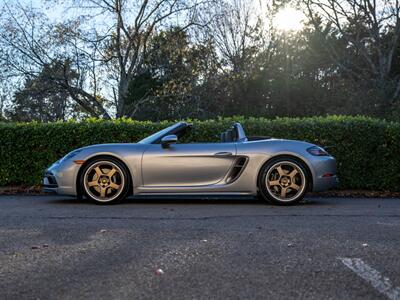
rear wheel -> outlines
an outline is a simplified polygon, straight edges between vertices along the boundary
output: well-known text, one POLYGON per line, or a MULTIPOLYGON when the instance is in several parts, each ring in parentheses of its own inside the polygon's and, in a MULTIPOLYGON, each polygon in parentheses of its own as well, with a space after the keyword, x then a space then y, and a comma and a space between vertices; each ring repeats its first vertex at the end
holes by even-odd
POLYGON ((115 203, 125 199, 128 193, 130 183, 127 168, 118 160, 111 158, 99 158, 92 161, 84 167, 84 169, 81 174, 80 182, 83 192, 89 199, 98 203, 115 203))
POLYGON ((283 205, 289 205, 297 203, 303 199, 307 190, 308 180, 306 169, 303 163, 288 157, 284 157, 272 160, 263 166, 259 178, 258 187, 262 198, 274 204, 283 205))

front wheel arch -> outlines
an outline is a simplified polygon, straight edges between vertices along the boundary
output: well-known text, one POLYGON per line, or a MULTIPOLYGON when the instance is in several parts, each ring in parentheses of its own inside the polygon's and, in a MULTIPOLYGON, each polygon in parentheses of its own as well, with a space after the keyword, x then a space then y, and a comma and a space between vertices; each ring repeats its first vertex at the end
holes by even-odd
POLYGON ((126 169, 128 172, 128 192, 127 196, 129 196, 133 195, 133 180, 131 172, 126 163, 119 158, 115 156, 111 155, 96 155, 85 161, 81 166, 77 174, 76 180, 75 184, 76 184, 77 197, 78 199, 82 199, 84 194, 82 190, 82 188, 80 184, 80 179, 83 171, 88 164, 97 159, 112 159, 116 160, 122 164, 126 169))

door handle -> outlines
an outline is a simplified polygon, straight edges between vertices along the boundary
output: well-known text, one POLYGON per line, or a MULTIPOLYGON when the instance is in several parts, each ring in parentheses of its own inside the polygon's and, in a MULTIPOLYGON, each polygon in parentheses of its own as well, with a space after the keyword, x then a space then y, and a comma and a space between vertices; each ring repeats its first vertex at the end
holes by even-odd
POLYGON ((217 152, 219 153, 215 153, 214 156, 222 157, 226 156, 230 156, 234 155, 230 152, 217 152))

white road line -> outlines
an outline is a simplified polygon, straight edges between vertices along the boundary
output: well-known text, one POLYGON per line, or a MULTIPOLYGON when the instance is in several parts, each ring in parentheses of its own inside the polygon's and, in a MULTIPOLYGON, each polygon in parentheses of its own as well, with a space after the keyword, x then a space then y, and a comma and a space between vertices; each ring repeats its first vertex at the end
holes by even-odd
POLYGON ((345 265, 359 276, 368 282, 378 291, 392 300, 400 300, 400 287, 393 287, 393 286, 389 278, 385 277, 380 273, 376 270, 371 267, 358 258, 339 258, 342 262, 345 265))
POLYGON ((393 223, 381 222, 377 222, 378 225, 389 226, 399 226, 400 224, 400 223, 393 223))

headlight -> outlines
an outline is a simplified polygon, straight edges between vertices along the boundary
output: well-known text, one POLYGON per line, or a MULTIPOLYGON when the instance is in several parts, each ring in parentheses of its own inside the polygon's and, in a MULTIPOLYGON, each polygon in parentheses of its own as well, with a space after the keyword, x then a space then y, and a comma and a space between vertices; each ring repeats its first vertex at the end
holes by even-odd
POLYGON ((61 159, 60 158, 59 163, 63 162, 75 156, 80 152, 82 151, 82 149, 79 149, 75 150, 71 152, 66 155, 61 159))
POLYGON ((308 147, 307 152, 314 156, 329 156, 329 155, 325 150, 320 147, 316 146, 314 146, 309 148, 308 147))

